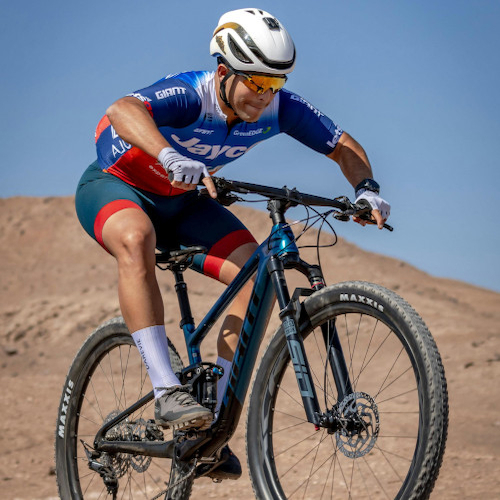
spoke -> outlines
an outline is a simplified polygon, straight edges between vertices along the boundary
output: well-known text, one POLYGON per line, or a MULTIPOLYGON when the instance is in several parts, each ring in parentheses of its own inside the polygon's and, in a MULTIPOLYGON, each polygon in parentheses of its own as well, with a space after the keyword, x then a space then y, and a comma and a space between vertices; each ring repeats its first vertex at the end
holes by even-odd
POLYGON ((385 489, 379 480, 375 473, 366 459, 365 455, 364 457, 363 455, 363 460, 366 465, 374 478, 382 490, 387 499, 390 500, 390 498, 385 490, 385 489))
POLYGON ((417 386, 413 389, 411 389, 409 390, 388 398, 380 401, 377 401, 377 405, 383 404, 384 403, 388 401, 390 401, 403 396, 414 392, 418 390, 417 386))
MULTIPOLYGON (((275 434, 275 435, 281 432, 286 431, 303 425, 306 423, 310 423, 306 421, 303 421, 301 422, 287 426, 278 430, 273 430, 273 434, 275 434)), ((288 415, 291 416, 293 415, 288 415)))
POLYGON ((304 492, 304 499, 306 494, 309 483, 309 481, 312 476, 312 471, 316 462, 317 457, 319 450, 321 442, 320 442, 316 448, 316 452, 313 459, 311 463, 311 467, 309 472, 309 476, 307 479, 304 492))
POLYGON ((303 408, 303 403, 297 399, 284 388, 282 384, 281 383, 279 387, 281 391, 281 392, 288 396, 296 405, 302 408, 303 408))
MULTIPOLYGON (((393 363, 386 375, 384 379, 380 385, 379 389, 373 397, 374 397, 374 399, 382 392, 399 378, 400 377, 398 377, 384 388, 384 385, 389 377, 396 363, 404 349, 404 347, 401 347, 401 349, 396 357, 396 358, 393 363)), ((406 373, 407 370, 402 373, 406 373)))
MULTIPOLYGON (((351 348, 350 340, 350 336, 347 331, 347 317, 346 320, 346 329, 349 354, 350 358, 350 362, 348 372, 351 372, 351 379, 355 381, 353 365, 354 355, 355 348, 357 343, 357 339, 359 334, 362 317, 362 314, 360 314, 358 324, 355 335, 354 345, 352 349, 351 348)), ((353 390, 356 391, 355 385, 354 383, 353 390)))
MULTIPOLYGON (((327 369, 329 361, 328 350, 326 350, 325 355, 325 359, 323 359, 323 351, 320 346, 317 337, 317 329, 312 332, 321 361, 321 363, 324 367, 324 382, 322 387, 320 384, 319 378, 317 378, 317 384, 315 384, 324 395, 325 404, 325 408, 329 408, 328 399, 328 394, 332 394, 332 399, 336 401, 334 388, 330 381, 330 379, 327 375, 327 369)), ((328 324, 327 341, 328 347, 330 344, 330 325, 332 320, 328 320, 327 323, 328 324)), ((324 333, 321 333, 322 338, 324 333)))
MULTIPOLYGON (((311 470, 308 477, 301 482, 295 489, 292 493, 289 494, 289 497, 292 497, 296 492, 302 488, 304 484, 308 483, 311 477, 312 477, 329 461, 333 458, 336 453, 337 452, 334 452, 327 457, 315 470, 311 470)), ((316 447, 317 448, 326 440, 328 436, 327 436, 322 440, 320 442, 316 447)), ((282 478, 286 473, 281 476, 282 478)), ((307 454, 311 453, 312 449, 311 451, 307 454)), ((307 490, 307 485, 306 488, 307 490)))
MULTIPOLYGON (((294 443, 287 448, 283 450, 279 453, 274 455, 275 458, 280 456, 282 455, 291 449, 309 439, 317 433, 317 431, 314 431, 313 433, 298 441, 294 443)), ((305 456, 307 456, 312 451, 308 451, 305 456)), ((297 463, 301 461, 304 457, 300 458, 297 463)), ((285 474, 282 475, 286 475, 286 472, 285 474)), ((293 465, 292 468, 294 467, 293 465)))
POLYGON ((364 488, 370 499, 371 498, 372 498, 369 487, 368 486, 366 482, 366 479, 360 466, 359 461, 358 459, 356 462, 358 470, 363 482, 364 488))
POLYGON ((378 449, 384 457, 386 461, 394 472, 396 476, 397 476, 401 483, 403 482, 404 478, 401 478, 401 477, 389 459, 387 455, 390 455, 394 457, 405 461, 409 463, 413 460, 409 460, 408 458, 381 448, 376 444, 376 449, 378 449))
POLYGON ((327 475, 322 491, 320 499, 322 499, 326 489, 328 482, 329 476, 330 478, 330 473, 332 472, 332 491, 333 489, 333 479, 334 471, 333 473, 332 470, 332 466, 334 469, 335 461, 336 460, 331 460, 327 475))
POLYGON ((274 410, 274 413, 284 415, 301 421, 301 423, 307 423, 308 421, 302 417, 280 410, 274 410))
MULTIPOLYGON (((117 400, 116 392, 112 381, 110 381, 109 377, 105 371, 102 365, 102 363, 99 363, 99 367, 111 390, 114 397, 115 401, 117 400)), ((109 351, 107 355, 109 356, 109 351)), ((101 393, 103 390, 102 388, 101 393)))
POLYGON ((391 336, 392 330, 389 330, 388 334, 386 336, 381 343, 377 348, 373 354, 369 359, 366 364, 361 367, 358 374, 357 378, 355 380, 355 386, 363 373, 369 365, 380 350, 389 337, 391 336))
POLYGON ((117 408, 120 408, 119 404, 119 400, 118 396, 116 392, 114 377, 113 370, 111 362, 111 351, 107 351, 107 358, 109 366, 110 377, 111 381, 111 385, 115 399, 115 403, 117 408))

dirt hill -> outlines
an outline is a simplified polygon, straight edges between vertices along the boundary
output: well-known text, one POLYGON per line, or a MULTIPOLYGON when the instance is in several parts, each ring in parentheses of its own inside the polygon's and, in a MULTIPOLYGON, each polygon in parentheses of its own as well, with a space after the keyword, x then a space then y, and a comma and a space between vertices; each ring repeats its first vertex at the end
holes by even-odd
MULTIPOLYGON (((99 323, 119 314, 115 261, 83 232, 76 218, 72 198, 18 198, 0 199, 0 378, 1 382, 0 483, 1 497, 9 499, 42 499, 57 498, 53 464, 53 438, 60 394, 69 365, 80 344, 99 323)), ((435 278, 399 260, 366 252, 341 239, 336 247, 323 250, 321 255, 323 267, 330 282, 358 279, 379 283, 396 291, 414 306, 424 319, 435 337, 444 361, 450 393, 450 429, 444 464, 433 495, 437 499, 500 498, 500 423, 497 382, 500 376, 500 294, 457 281, 435 278)), ((253 498, 246 468, 241 481, 216 485, 205 479, 196 483, 193 498, 237 498, 241 500, 253 498)), ((186 280, 192 293, 193 309, 199 318, 222 287, 195 273, 186 273, 186 280)), ((164 294, 169 334, 179 349, 182 345, 170 276, 160 272, 159 277, 164 294)), ((235 210, 260 241, 264 238, 269 225, 267 214, 238 206, 235 210)), ((242 459, 244 455, 244 428, 240 428, 232 443, 232 448, 242 459)), ((209 346, 208 355, 215 353, 213 343, 209 346)), ((315 237, 308 234, 309 242, 315 237)))

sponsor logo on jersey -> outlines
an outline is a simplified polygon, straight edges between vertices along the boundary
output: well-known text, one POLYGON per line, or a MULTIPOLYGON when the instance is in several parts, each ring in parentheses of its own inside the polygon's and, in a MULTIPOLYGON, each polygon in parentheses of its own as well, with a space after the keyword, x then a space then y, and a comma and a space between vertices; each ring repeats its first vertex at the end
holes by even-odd
POLYGON ((333 148, 335 148, 335 147, 338 142, 340 137, 343 132, 343 130, 338 127, 336 127, 333 135, 331 140, 326 142, 327 145, 333 148))
POLYGON ((155 92, 155 97, 159 100, 171 97, 177 95, 182 95, 186 93, 186 88, 182 87, 172 87, 164 89, 155 92))
POLYGON ((293 101, 294 100, 298 101, 308 107, 311 111, 319 117, 324 116, 324 114, 322 113, 307 101, 301 97, 297 95, 291 93, 290 97, 293 101))
POLYGON ((203 156, 207 160, 212 160, 222 155, 223 155, 229 158, 236 158, 244 154, 250 147, 245 146, 213 145, 203 144, 199 138, 192 138, 184 141, 174 134, 171 135, 172 139, 180 146, 195 155, 203 156))
POLYGON ((242 136, 247 137, 254 136, 260 134, 264 134, 268 133, 271 129, 270 125, 269 127, 252 130, 246 132, 235 130, 234 133, 235 136, 242 136))
POLYGON ((216 130, 211 130, 199 128, 195 128, 194 131, 195 133, 199 133, 205 135, 210 135, 216 130))
POLYGON ((111 147, 113 156, 115 158, 124 154, 128 150, 132 148, 132 145, 126 142, 122 139, 119 136, 116 132, 113 126, 110 127, 113 143, 111 147))
POLYGON ((151 99, 139 93, 131 93, 126 96, 129 96, 134 97, 142 101, 143 102, 150 102, 151 100, 151 99))

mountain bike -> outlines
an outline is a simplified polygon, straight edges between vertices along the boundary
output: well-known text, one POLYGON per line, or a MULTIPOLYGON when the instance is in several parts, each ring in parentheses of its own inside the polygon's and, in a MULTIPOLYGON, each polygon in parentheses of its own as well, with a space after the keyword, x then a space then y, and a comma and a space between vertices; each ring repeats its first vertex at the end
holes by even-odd
POLYGON ((266 201, 272 227, 268 236, 196 327, 183 274, 197 254, 206 251, 201 247, 188 247, 157 256, 157 265, 173 273, 189 363, 185 368, 173 343, 168 344, 172 366, 183 384, 189 384, 198 401, 213 410, 217 402, 216 387, 223 368, 201 358, 201 344, 236 295, 249 280, 254 279, 253 290, 233 360, 230 375, 218 416, 208 430, 179 432, 158 427, 152 418, 154 394, 142 360, 122 318, 114 318, 97 328, 78 351, 66 378, 59 408, 55 448, 57 480, 61 499, 121 498, 189 499, 195 479, 205 476, 225 458, 221 452, 237 428, 263 338, 277 298, 280 325, 264 351, 253 384, 248 405, 246 439, 248 467, 255 496, 259 499, 385 498, 418 499, 429 498, 441 466, 448 428, 448 398, 444 369, 435 342, 420 316, 399 295, 379 285, 354 280, 326 286, 320 263, 309 264, 300 257, 300 237, 319 221, 316 249, 322 246, 319 236, 322 226, 332 218, 348 221, 352 215, 370 221, 369 207, 352 204, 346 197, 331 199, 302 193, 294 189, 270 187, 215 178, 219 201, 226 205, 256 195, 266 201), (309 212, 296 236, 285 216, 288 209, 301 204, 309 212), (288 273, 297 271, 306 277, 310 285, 290 292, 287 285, 288 273))

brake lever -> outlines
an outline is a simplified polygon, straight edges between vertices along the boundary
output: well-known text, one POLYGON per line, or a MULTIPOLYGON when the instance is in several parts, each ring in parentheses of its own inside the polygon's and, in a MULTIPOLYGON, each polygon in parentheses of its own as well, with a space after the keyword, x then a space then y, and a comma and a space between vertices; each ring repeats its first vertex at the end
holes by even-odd
MULTIPOLYGON (((367 223, 376 225, 377 223, 372 217, 371 213, 372 209, 371 205, 366 200, 362 199, 353 206, 356 208, 360 208, 355 212, 354 217, 358 217, 367 223)), ((385 223, 382 227, 392 232, 393 231, 393 227, 385 223)))
MULTIPOLYGON (((351 208, 342 212, 337 212, 332 215, 338 220, 347 221, 350 219, 350 216, 356 217, 360 219, 369 224, 376 225, 377 223, 373 219, 371 215, 372 207, 367 201, 362 199, 358 203, 354 204, 350 203, 351 208)), ((390 225, 384 222, 383 228, 384 228, 392 232, 395 229, 390 225)))

